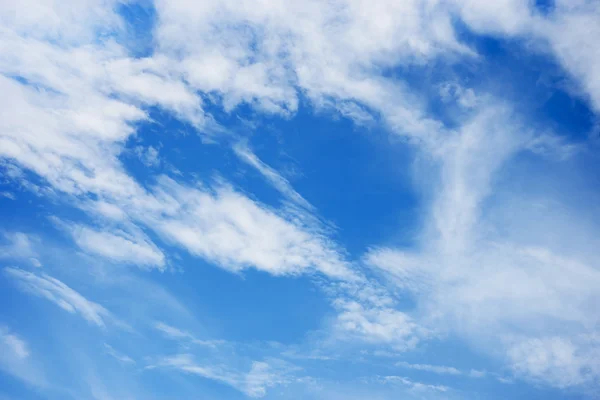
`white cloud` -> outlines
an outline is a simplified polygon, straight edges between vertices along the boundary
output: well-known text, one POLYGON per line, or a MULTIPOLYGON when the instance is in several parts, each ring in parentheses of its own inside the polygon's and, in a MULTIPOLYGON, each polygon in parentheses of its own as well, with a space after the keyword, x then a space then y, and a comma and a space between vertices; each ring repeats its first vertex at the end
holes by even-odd
MULTIPOLYGON (((596 235, 597 227, 588 230, 577 216, 578 212, 571 210, 567 223, 544 227, 545 221, 539 220, 535 214, 519 213, 519 223, 511 226, 500 216, 514 214, 514 204, 501 202, 492 207, 489 203, 501 192, 508 189, 497 185, 499 176, 505 173, 502 169, 512 157, 528 149, 530 133, 522 129, 511 113, 487 104, 482 114, 477 114, 455 133, 456 137, 437 152, 439 173, 436 177, 426 176, 427 182, 436 181, 438 190, 431 194, 431 211, 427 218, 418 251, 407 252, 380 248, 372 250, 365 258, 367 264, 381 272, 401 289, 410 291, 415 302, 415 323, 430 328, 459 334, 476 346, 504 360, 508 359, 520 376, 533 378, 558 386, 578 385, 593 382, 598 376, 598 362, 572 356, 568 346, 555 347, 552 341, 537 342, 550 331, 559 332, 558 339, 563 344, 575 337, 592 334, 600 318, 596 305, 600 299, 597 288, 600 283, 600 274, 593 258, 585 258, 589 249, 570 254, 554 243, 543 239, 543 230, 549 228, 567 242, 565 235, 572 229, 579 233, 578 240, 587 243, 586 235, 596 235), (519 336, 524 343, 532 345, 530 351, 503 338, 519 336), (562 380, 552 378, 559 375, 564 371, 562 380), (529 234, 522 236, 520 229, 529 234)), ((577 355, 597 348, 588 341, 577 341, 577 355)), ((535 194, 535 190, 521 189, 519 195, 526 197, 535 194)), ((556 207, 552 210, 557 215, 566 211, 556 207)), ((530 171, 518 171, 527 177, 530 171)))
POLYGON ((367 266, 373 267, 379 271, 385 273, 385 278, 393 281, 396 285, 404 290, 408 293, 417 293, 425 290, 430 283, 430 279, 426 272, 428 268, 422 264, 427 263, 420 254, 408 254, 390 249, 386 248, 374 248, 367 253, 363 260, 367 266))
POLYGON ((418 0, 379 2, 376 7, 363 0, 339 0, 331 2, 308 1, 299 6, 283 2, 219 1, 204 2, 202 6, 184 1, 157 1, 157 11, 160 17, 155 37, 162 56, 178 59, 177 68, 193 87, 203 92, 214 93, 227 110, 243 102, 247 102, 264 111, 287 114, 296 110, 300 93, 309 98, 316 107, 334 107, 344 115, 357 117, 361 123, 369 119, 357 108, 348 109, 350 104, 360 103, 383 114, 385 120, 405 132, 417 135, 425 134, 425 127, 435 127, 418 109, 416 96, 405 90, 399 81, 378 77, 379 70, 402 64, 420 64, 440 55, 470 54, 468 50, 457 41, 451 23, 452 17, 439 2, 418 0))
POLYGON ((250 371, 245 375, 244 392, 251 397, 261 397, 267 394, 267 388, 287 383, 288 379, 282 375, 282 372, 274 369, 271 365, 266 362, 253 361, 250 371))
POLYGON ((154 327, 161 332, 170 339, 188 341, 191 343, 203 346, 214 348, 225 343, 225 341, 221 340, 205 340, 199 339, 189 332, 177 328, 166 324, 162 322, 157 322, 154 327))
POLYGON ((600 61, 600 51, 594 38, 600 35, 600 27, 598 23, 600 16, 600 5, 594 1, 581 1, 577 2, 565 1, 557 1, 556 9, 551 18, 540 23, 540 31, 549 42, 554 53, 563 66, 580 82, 582 91, 590 100, 596 112, 600 112, 600 77, 597 71, 596 67, 600 61))
POLYGON ((82 225, 69 225, 68 230, 79 247, 92 254, 97 254, 117 262, 133 263, 144 266, 156 267, 163 270, 165 266, 165 256, 154 244, 141 233, 133 235, 120 230, 102 231, 97 231, 82 225))
POLYGON ((21 34, 43 39, 54 40, 60 40, 69 44, 86 43, 93 39, 95 34, 99 31, 109 32, 119 28, 120 22, 114 12, 114 7, 118 4, 118 0, 87 0, 71 2, 68 7, 63 7, 63 2, 56 0, 46 0, 40 1, 26 0, 22 2, 4 1, 0 16, 1 25, 12 29, 21 34))
POLYGON ((598 337, 575 336, 570 338, 560 337, 546 337, 511 340, 507 358, 512 362, 512 367, 516 373, 523 374, 536 380, 543 381, 559 387, 568 387, 582 384, 595 380, 600 373, 600 364, 597 359, 600 355, 600 341, 598 337))
POLYGON ((38 255, 34 248, 34 246, 38 239, 34 236, 31 236, 21 232, 5 232, 1 234, 8 243, 4 245, 0 245, 0 258, 27 260, 33 265, 37 267, 41 266, 41 263, 37 259, 38 255))
POLYGON ((16 200, 16 195, 15 197, 14 193, 6 191, 2 191, 1 193, 0 191, 0 197, 1 197, 12 200, 16 200))
POLYGON ((5 274, 16 281, 22 289, 34 295, 47 299, 66 311, 73 314, 78 314, 89 322, 100 327, 105 327, 105 320, 111 316, 105 308, 98 304, 88 300, 80 294, 66 285, 62 282, 45 274, 38 275, 33 273, 16 268, 9 267, 4 269, 5 274))
POLYGON ((401 385, 406 386, 415 391, 427 391, 442 392, 446 392, 450 389, 447 386, 427 384, 420 382, 414 381, 408 378, 399 376, 384 376, 379 379, 380 382, 385 383, 397 385, 401 385))
POLYGON ((482 378, 486 376, 487 374, 487 372, 486 371, 471 369, 467 375, 473 378, 482 378))
POLYGON ((152 146, 145 147, 141 146, 136 146, 134 150, 135 153, 138 157, 142 163, 148 167, 156 167, 160 165, 159 150, 152 146))
POLYGON ((2 372, 12 376, 36 387, 45 387, 47 383, 44 376, 35 364, 34 357, 29 345, 19 334, 5 326, 0 326, 0 369, 2 372))
POLYGON ((155 328, 160 331, 168 337, 175 339, 191 339, 191 340, 195 339, 191 333, 179 329, 161 322, 157 322, 155 325, 155 328))
POLYGON ((218 187, 212 192, 180 186, 170 179, 163 179, 156 192, 157 198, 173 207, 163 211, 163 215, 158 217, 150 216, 140 216, 166 240, 185 248, 191 253, 205 258, 233 271, 240 271, 246 268, 253 267, 275 275, 298 274, 313 270, 319 271, 333 278, 349 278, 353 276, 346 263, 341 257, 333 243, 318 232, 313 232, 310 228, 290 221, 286 216, 273 211, 226 186, 218 187))
POLYGON ((290 366, 277 360, 271 360, 271 362, 258 361, 252 362, 248 372, 243 372, 220 365, 202 365, 196 364, 192 356, 188 354, 178 354, 178 355, 163 358, 159 363, 151 368, 161 367, 172 368, 186 373, 200 376, 207 379, 218 381, 233 387, 250 397, 258 398, 266 395, 268 388, 285 384, 289 381, 290 366))
POLYGON ((428 335, 424 330, 415 323, 409 315, 391 308, 379 307, 365 307, 361 303, 354 301, 345 301, 339 300, 334 304, 341 310, 335 322, 335 327, 339 330, 342 337, 348 335, 354 338, 358 338, 367 342, 388 344, 399 350, 405 350, 412 349, 419 341, 422 337, 428 335))
MULTIPOLYGON (((28 37, 24 38, 8 32, 0 41, 7 57, 0 61, 0 71, 7 75, 20 75, 33 84, 27 85, 6 77, 0 78, 0 84, 11 99, 0 108, 6 114, 2 118, 1 155, 14 160, 46 179, 55 189, 77 197, 91 195, 99 197, 97 205, 77 200, 76 205, 111 220, 133 222, 152 229, 168 241, 184 247, 192 253, 235 271, 253 267, 280 275, 315 270, 340 277, 349 275, 344 262, 330 243, 316 233, 288 221, 282 216, 232 190, 221 188, 213 193, 172 183, 156 186, 156 193, 149 193, 124 171, 117 157, 126 139, 135 132, 132 124, 147 118, 142 105, 160 105, 199 127, 209 127, 200 106, 200 99, 175 76, 163 73, 170 63, 162 57, 137 60, 129 59, 122 48, 112 42, 100 47, 62 48, 28 37), (209 207, 212 211, 199 211, 198 207, 209 207), (34 83, 45 89, 35 89, 34 83), (274 238, 265 242, 264 237, 274 238)), ((162 252, 143 235, 124 234, 124 228, 117 226, 107 231, 97 231, 83 226, 72 230, 75 241, 86 251, 102 255, 114 260, 164 267, 165 261, 162 252)))
POLYGON ((399 362, 395 365, 405 368, 436 373, 439 374, 457 375, 461 375, 462 373, 461 371, 453 367, 432 365, 426 364, 412 364, 405 362, 399 362))
POLYGON ((134 364, 137 362, 130 357, 125 354, 121 353, 117 351, 111 346, 105 343, 104 342, 104 347, 106 354, 107 354, 114 358, 118 361, 125 364, 134 364))
POLYGON ((11 353, 19 359, 25 359, 29 356, 29 352, 28 347, 25 341, 15 334, 10 332, 8 329, 0 327, 0 338, 3 345, 8 352, 11 353))

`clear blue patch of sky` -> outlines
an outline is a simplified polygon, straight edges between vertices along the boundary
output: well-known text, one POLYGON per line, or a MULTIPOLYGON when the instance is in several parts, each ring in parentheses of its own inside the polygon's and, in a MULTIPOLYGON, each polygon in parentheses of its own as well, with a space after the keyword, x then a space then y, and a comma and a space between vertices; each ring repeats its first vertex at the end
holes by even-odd
POLYGON ((330 309, 329 302, 322 292, 318 290, 310 279, 305 277, 275 277, 267 273, 249 269, 237 274, 224 270, 198 258, 182 254, 181 259, 177 264, 185 269, 183 273, 165 274, 154 276, 160 284, 175 290, 180 301, 190 306, 194 313, 202 314, 211 321, 210 326, 216 338, 233 341, 269 340, 290 344, 302 341, 306 332, 319 328, 323 317, 330 309))
POLYGON ((48 393, 47 392, 43 394, 37 392, 36 388, 11 375, 6 374, 4 371, 0 370, 0 392, 0 399, 15 399, 38 400, 47 400, 48 393))
MULTIPOLYGON (((322 217, 336 225, 338 229, 336 236, 351 255, 358 256, 370 246, 388 241, 397 235, 400 226, 408 233, 418 220, 416 213, 417 199, 409 180, 412 157, 410 149, 405 143, 390 141, 388 134, 380 129, 365 129, 344 118, 332 118, 328 113, 315 115, 309 107, 302 107, 292 120, 277 120, 272 122, 267 129, 262 129, 251 139, 251 143, 259 157, 279 171, 292 171, 289 178, 294 188, 314 206, 322 217)), ((410 244, 410 235, 396 239, 410 244)))

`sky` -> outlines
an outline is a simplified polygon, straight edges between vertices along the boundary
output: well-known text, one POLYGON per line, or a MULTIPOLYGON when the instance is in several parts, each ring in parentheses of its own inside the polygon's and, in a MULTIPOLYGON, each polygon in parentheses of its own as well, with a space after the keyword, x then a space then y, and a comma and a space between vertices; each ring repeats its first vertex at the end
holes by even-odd
POLYGON ((0 0, 0 400, 321 399, 327 400, 450 399, 600 399, 600 109, 600 0, 200 0, 0 0))

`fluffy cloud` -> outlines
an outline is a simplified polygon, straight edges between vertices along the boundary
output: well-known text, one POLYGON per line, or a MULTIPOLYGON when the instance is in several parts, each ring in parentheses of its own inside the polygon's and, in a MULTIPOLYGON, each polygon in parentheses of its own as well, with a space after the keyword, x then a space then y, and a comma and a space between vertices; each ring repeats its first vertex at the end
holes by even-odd
POLYGON ((111 346, 105 343, 104 346, 106 354, 110 355, 112 357, 121 363, 128 364, 135 364, 135 360, 134 360, 130 357, 117 351, 111 346))
POLYGON ((341 309, 336 321, 336 326, 340 331, 343 336, 347 335, 371 343, 392 345, 396 350, 407 350, 413 348, 419 341, 423 337, 428 333, 416 324, 409 315, 391 308, 383 307, 366 307, 355 301, 346 302, 342 301, 338 301, 336 305, 341 309))
POLYGON ((524 374, 536 380, 545 382, 561 387, 580 385, 595 380, 600 372, 600 365, 597 361, 600 354, 600 344, 599 337, 585 335, 583 336, 574 336, 570 338, 558 337, 545 337, 513 340, 509 348, 508 355, 514 370, 518 373, 524 374))
MULTIPOLYGON (((477 114, 456 133, 456 138, 437 152, 440 188, 432 196, 419 251, 406 252, 387 248, 371 250, 364 261, 411 296, 415 303, 416 323, 435 329, 458 333, 513 365, 518 375, 533 377, 558 386, 574 385, 594 382, 597 376, 598 363, 580 357, 583 352, 594 352, 596 347, 591 341, 571 342, 571 338, 592 336, 600 317, 596 305, 600 300, 596 288, 600 281, 600 274, 594 261, 586 256, 587 250, 570 255, 554 243, 543 239, 541 222, 535 214, 519 213, 520 223, 510 226, 495 214, 506 215, 516 204, 502 201, 492 207, 489 202, 500 192, 512 190, 495 185, 509 159, 527 150, 529 133, 521 128, 517 119, 507 117, 504 110, 486 106, 482 114, 477 114), (558 332, 555 338, 543 339, 548 331, 558 332), (508 338, 520 337, 518 344, 508 338), (561 374, 565 380, 553 379, 561 374)), ((557 223, 549 228, 563 238, 569 224, 577 224, 581 239, 594 234, 598 229, 587 230, 578 218, 572 217, 567 225, 557 223)), ((522 191, 518 195, 527 198, 538 193, 522 191)), ((556 216, 564 212, 577 213, 552 207, 556 216)))
POLYGON ((28 260, 34 267, 41 267, 42 265, 38 259, 39 257, 38 253, 34 250, 34 244, 38 243, 38 238, 29 236, 21 232, 16 232, 12 233, 4 233, 4 237, 8 243, 5 245, 0 245, 0 258, 28 260))
POLYGON ((180 329, 166 324, 162 322, 158 322, 155 324, 155 328, 169 338, 175 340, 189 342, 197 345, 204 346, 211 348, 215 348, 220 345, 223 345, 225 342, 221 340, 204 340, 196 338, 192 333, 180 329))
POLYGON ((427 392, 431 391, 436 392, 446 392, 450 389, 447 386, 426 384, 421 382, 417 382, 410 379, 406 377, 398 376, 385 376, 378 379, 383 383, 395 385, 401 385, 406 386, 412 390, 418 392, 427 392))
POLYGON ((426 371, 440 374, 459 375, 461 374, 461 371, 453 367, 432 365, 426 364, 412 364, 405 362, 399 362, 395 364, 401 367, 423 371, 426 371))
POLYGON ((302 227, 290 222, 286 217, 261 206, 254 201, 226 186, 220 187, 213 192, 183 187, 170 180, 164 180, 158 196, 167 204, 173 204, 173 209, 165 211, 159 219, 148 218, 148 223, 152 226, 167 240, 188 249, 192 254, 201 256, 233 271, 238 271, 251 266, 269 272, 275 275, 298 274, 309 268, 313 268, 333 277, 347 278, 351 277, 351 273, 332 245, 317 232, 312 232, 309 227, 302 227))

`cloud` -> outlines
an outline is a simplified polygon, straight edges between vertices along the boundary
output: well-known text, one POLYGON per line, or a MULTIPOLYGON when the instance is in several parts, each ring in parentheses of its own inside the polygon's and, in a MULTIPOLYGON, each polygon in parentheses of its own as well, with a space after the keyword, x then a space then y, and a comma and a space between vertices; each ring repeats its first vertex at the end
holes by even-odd
POLYGON ((145 148, 141 146, 136 146, 134 150, 135 153, 138 157, 142 163, 148 167, 156 167, 160 165, 159 150, 154 147, 150 146, 145 148))
POLYGON ((164 367, 176 369, 186 373, 200 376, 207 379, 218 381, 233 387, 250 397, 256 398, 265 396, 269 387, 286 384, 290 379, 288 376, 290 367, 277 360, 271 360, 272 365, 266 362, 260 361, 256 361, 252 363, 248 372, 242 372, 230 369, 224 366, 214 365, 200 365, 195 363, 192 356, 188 354, 179 354, 177 355, 163 358, 156 366, 151 366, 151 369, 157 367, 164 367))
POLYGON ((539 31, 549 42, 553 52, 564 67, 579 81, 584 96, 589 98, 596 112, 600 112, 600 78, 594 66, 600 62, 600 51, 591 38, 600 34, 600 28, 597 23, 600 16, 600 5, 593 1, 570 2, 566 1, 557 1, 555 10, 551 18, 540 23, 539 31))
POLYGON ((111 346, 105 343, 104 342, 105 353, 109 355, 114 358, 118 361, 125 364, 134 364, 137 362, 130 357, 117 351, 111 346))
POLYGON ((170 339, 188 341, 194 344, 215 348, 225 343, 225 341, 221 340, 202 340, 197 338, 191 333, 166 324, 162 322, 157 322, 154 327, 161 332, 170 339))
POLYGON ((399 112, 394 113, 396 118, 413 118, 402 95, 393 95, 394 90, 405 92, 391 80, 387 81, 388 87, 373 74, 374 70, 404 63, 421 63, 443 53, 464 53, 468 50, 458 42, 452 28, 450 15, 435 2, 407 1, 401 2, 385 1, 374 7, 362 0, 326 2, 310 1, 299 7, 280 2, 271 4, 248 2, 208 2, 202 8, 192 3, 157 1, 157 12, 161 17, 156 34, 159 46, 167 56, 182 55, 179 66, 192 86, 204 92, 216 92, 227 110, 242 102, 247 102, 264 111, 286 113, 297 110, 299 88, 317 105, 347 106, 346 100, 356 100, 375 108, 382 108, 391 111, 392 107, 383 107, 386 95, 392 96, 399 112))
POLYGON ((405 362, 399 362, 395 365, 405 368, 436 373, 439 374, 457 375, 461 375, 462 373, 461 371, 453 367, 441 366, 432 365, 426 364, 412 364, 405 362))
POLYGON ((80 294, 66 285, 62 282, 45 274, 36 274, 16 268, 9 267, 4 269, 5 274, 16 281, 23 290, 37 296, 47 299, 66 311, 73 314, 78 314, 90 323, 100 327, 105 327, 105 320, 110 318, 111 314, 103 307, 96 303, 89 301, 80 294))
POLYGON ((423 391, 446 392, 450 390, 449 387, 441 385, 435 385, 427 384, 420 382, 414 381, 408 378, 399 376, 384 376, 379 378, 380 382, 389 384, 406 386, 415 391, 423 391))
POLYGON ((314 207, 299 194, 294 189, 291 185, 288 180, 268 165, 261 161, 245 144, 238 143, 233 148, 236 155, 243 161, 257 170, 270 183, 287 198, 302 207, 309 211, 313 211, 314 207))
POLYGON ((0 191, 0 197, 1 197, 12 200, 16 200, 16 196, 11 192, 6 191, 2 191, 1 193, 0 191))
POLYGON ((595 380, 600 373, 600 364, 597 360, 600 355, 600 341, 598 337, 578 336, 568 338, 554 336, 554 337, 527 338, 513 340, 509 348, 508 357, 512 363, 512 368, 516 373, 525 375, 531 378, 560 387, 567 387, 579 385, 595 380))
POLYGON ((27 341, 13 330, 5 326, 0 326, 0 370, 5 373, 34 386, 38 388, 45 387, 47 384, 45 377, 37 367, 34 360, 35 358, 27 341))
MULTIPOLYGON (((146 227, 153 230, 167 241, 187 249, 193 254, 235 271, 253 267, 276 274, 295 274, 314 269, 338 277, 349 275, 344 262, 328 242, 317 234, 287 221, 285 216, 278 215, 265 207, 230 189, 223 187, 211 192, 181 185, 164 178, 153 193, 141 187, 123 168, 118 158, 126 139, 135 133, 134 123, 148 119, 141 105, 160 105, 201 129, 209 126, 200 107, 200 99, 173 76, 160 74, 164 58, 131 60, 118 45, 64 49, 30 38, 7 33, 1 42, 12 59, 0 65, 0 69, 5 75, 0 80, 0 84, 13 100, 0 108, 6 113, 1 141, 2 155, 39 174, 55 189, 67 195, 76 196, 75 204, 104 218, 138 224, 138 229, 146 227), (19 75, 32 83, 26 84, 6 76, 19 75), (88 196, 98 198, 98 204, 83 199, 88 196), (199 211, 198 206, 210 208, 213 212, 199 211), (29 48, 25 53, 16 48, 29 48), (263 237, 274 238, 266 243, 263 237), (40 92, 35 85, 46 88, 40 92), (32 61, 28 56, 40 58, 32 61)), ((72 225, 71 233, 77 244, 87 251, 115 260, 162 268, 166 262, 161 251, 143 235, 130 235, 133 230, 117 226, 109 231, 97 231, 87 227, 72 225)))
POLYGON ((179 329, 163 323, 158 321, 155 325, 155 328, 160 331, 168 337, 175 339, 195 339, 193 335, 187 331, 183 331, 179 329))
MULTIPOLYGON (((600 275, 593 260, 586 257, 585 245, 577 254, 566 252, 554 243, 543 239, 543 223, 535 214, 519 213, 519 224, 509 226, 499 215, 508 215, 514 211, 514 203, 506 202, 499 193, 511 192, 512 188, 498 185, 499 179, 517 176, 513 169, 507 177, 504 168, 510 160, 528 150, 530 133, 505 108, 483 103, 482 109, 457 130, 455 138, 439 149, 436 178, 436 189, 430 198, 431 211, 427 214, 418 251, 383 248, 372 249, 365 258, 365 262, 390 282, 409 293, 416 306, 410 315, 416 315, 414 322, 426 328, 461 334, 470 343, 515 366, 514 371, 522 377, 534 378, 560 387, 589 384, 597 378, 597 364, 574 354, 595 351, 595 345, 588 341, 570 342, 574 338, 593 334, 600 316, 594 306, 599 300, 596 288, 600 281, 600 275), (557 337, 551 340, 543 339, 549 330, 557 332, 557 337), (525 344, 517 345, 505 338, 517 336, 525 344)), ((576 225, 581 238, 595 234, 596 228, 586 229, 576 216, 578 212, 569 211, 572 216, 567 224, 552 225, 551 231, 563 234, 572 223, 576 225)), ((534 190, 520 190, 518 197, 541 196, 534 190)), ((556 216, 566 211, 553 207, 556 216)), ((530 171, 518 171, 525 177, 530 171)))
POLYGON ((342 335, 350 335, 350 337, 358 338, 367 342, 388 344, 399 350, 405 350, 413 348, 426 333, 419 325, 415 323, 409 315, 391 308, 381 307, 366 307, 356 301, 342 301, 338 300, 335 305, 340 308, 340 313, 337 317, 335 325, 342 335))
POLYGON ((156 267, 163 270, 166 264, 164 255, 143 233, 129 234, 123 231, 114 229, 110 231, 98 231, 83 225, 66 225, 69 232, 78 246, 89 253, 100 255, 116 262, 132 263, 143 266, 156 267))
POLYGON ((549 53, 568 71, 578 84, 580 92, 588 99, 595 110, 600 111, 600 79, 594 67, 600 60, 600 51, 593 40, 600 32, 597 21, 600 16, 600 5, 594 0, 571 1, 559 0, 554 2, 548 13, 536 12, 532 4, 513 0, 507 0, 496 2, 480 2, 476 1, 454 2, 461 18, 476 32, 496 35, 500 37, 520 37, 530 41, 537 45, 537 51, 549 53))
POLYGON ((486 371, 472 369, 468 371, 461 370, 454 367, 438 365, 410 363, 403 361, 397 363, 394 365, 404 368, 416 370, 429 372, 442 375, 462 376, 466 376, 472 378, 482 378, 488 375, 486 371))
POLYGON ((29 352, 28 347, 25 341, 15 334, 10 332, 7 328, 0 328, 0 337, 3 344, 8 351, 19 359, 25 359, 29 356, 29 352))
POLYGON ((34 249, 35 244, 40 240, 37 237, 28 235, 21 232, 6 232, 1 234, 8 243, 4 245, 0 245, 0 258, 26 260, 35 267, 41 267, 42 265, 38 259, 39 255, 34 249))
POLYGON ((352 273, 332 242, 319 232, 315 232, 309 227, 289 221, 288 216, 273 211, 224 185, 218 187, 212 192, 182 186, 169 179, 163 179, 156 192, 156 197, 166 204, 172 205, 171 209, 166 209, 160 217, 141 216, 167 241, 187 249, 190 253, 204 258, 232 271, 239 271, 251 267, 277 275, 295 275, 310 271, 319 271, 330 277, 346 279, 352 278, 352 273))

